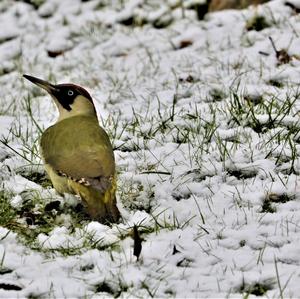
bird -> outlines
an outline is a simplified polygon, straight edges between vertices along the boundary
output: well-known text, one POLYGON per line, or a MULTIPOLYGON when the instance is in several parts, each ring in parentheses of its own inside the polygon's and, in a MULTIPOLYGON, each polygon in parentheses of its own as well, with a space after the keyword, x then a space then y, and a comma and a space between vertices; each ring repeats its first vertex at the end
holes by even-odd
POLYGON ((87 90, 80 86, 70 83, 59 84, 55 85, 39 78, 24 74, 23 77, 30 81, 34 84, 48 92, 52 98, 59 112, 57 121, 43 132, 40 139, 40 152, 44 165, 44 167, 52 183, 55 190, 60 194, 68 193, 72 194, 79 195, 87 212, 92 219, 104 223, 116 223, 120 218, 120 214, 116 200, 116 169, 113 148, 107 133, 99 124, 95 107, 92 98, 87 90))

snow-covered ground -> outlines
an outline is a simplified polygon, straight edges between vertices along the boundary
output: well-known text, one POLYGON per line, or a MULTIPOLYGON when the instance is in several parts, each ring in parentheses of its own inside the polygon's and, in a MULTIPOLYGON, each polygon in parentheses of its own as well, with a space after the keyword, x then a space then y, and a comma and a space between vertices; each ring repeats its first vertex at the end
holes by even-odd
POLYGON ((10 0, 2 0, 0 4, 0 187, 0 298, 23 298, 183 297, 187 298, 263 296, 271 298, 300 297, 300 157, 299 89, 300 77, 300 15, 281 0, 240 11, 231 10, 208 14, 203 21, 197 20, 196 11, 170 1, 110 1, 48 0, 38 7, 10 0), (59 83, 70 82, 84 86, 93 96, 100 121, 108 132, 114 145, 118 174, 118 205, 124 220, 110 227, 80 217, 76 209, 78 199, 71 196, 60 197, 45 178, 38 151, 38 139, 42 131, 55 121, 57 113, 48 95, 22 79, 24 73, 59 83), (133 253, 133 225, 137 225, 142 242, 142 251, 138 262, 133 253), (273 49, 269 37, 273 40, 278 52, 273 49))

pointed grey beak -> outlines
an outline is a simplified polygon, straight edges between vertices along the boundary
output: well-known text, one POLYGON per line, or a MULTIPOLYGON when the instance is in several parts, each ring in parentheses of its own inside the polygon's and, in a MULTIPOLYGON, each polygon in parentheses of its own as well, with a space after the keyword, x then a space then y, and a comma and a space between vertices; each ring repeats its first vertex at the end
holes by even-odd
POLYGON ((56 89, 55 85, 52 84, 48 82, 38 78, 28 75, 25 74, 22 76, 36 85, 42 88, 48 92, 49 94, 53 94, 53 90, 54 92, 56 89))

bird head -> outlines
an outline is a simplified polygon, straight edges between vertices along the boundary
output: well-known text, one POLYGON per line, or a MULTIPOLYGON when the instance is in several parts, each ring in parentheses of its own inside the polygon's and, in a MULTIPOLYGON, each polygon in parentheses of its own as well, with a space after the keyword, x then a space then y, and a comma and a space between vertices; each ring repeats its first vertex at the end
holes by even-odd
POLYGON ((69 84, 59 84, 55 85, 41 79, 32 76, 26 75, 22 75, 27 79, 36 85, 42 88, 48 92, 51 96, 55 103, 58 109, 59 113, 59 117, 58 121, 77 115, 85 115, 96 116, 96 111, 94 106, 93 101, 89 93, 83 88, 77 85, 68 83, 69 84))

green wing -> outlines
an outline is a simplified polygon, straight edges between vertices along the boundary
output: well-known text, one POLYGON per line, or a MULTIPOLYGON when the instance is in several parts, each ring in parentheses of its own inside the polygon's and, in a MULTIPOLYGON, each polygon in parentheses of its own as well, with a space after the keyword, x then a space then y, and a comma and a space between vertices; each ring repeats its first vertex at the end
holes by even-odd
POLYGON ((55 171, 76 180, 84 179, 90 185, 97 187, 98 184, 101 190, 115 174, 115 164, 113 150, 107 134, 99 125, 96 117, 76 116, 61 121, 47 129, 43 134, 41 140, 41 145, 42 153, 45 163, 49 164, 55 171))

